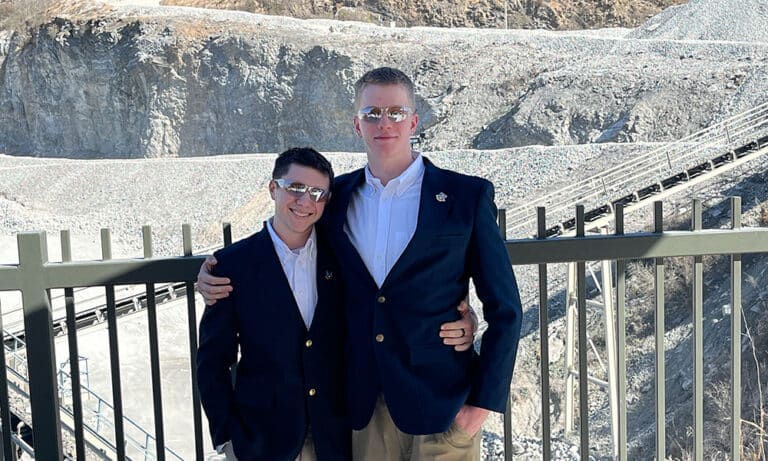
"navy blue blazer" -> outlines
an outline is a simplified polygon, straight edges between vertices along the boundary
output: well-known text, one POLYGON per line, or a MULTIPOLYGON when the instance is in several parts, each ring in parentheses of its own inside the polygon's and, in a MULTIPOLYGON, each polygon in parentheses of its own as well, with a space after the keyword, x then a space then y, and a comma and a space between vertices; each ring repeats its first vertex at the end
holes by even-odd
POLYGON ((378 394, 382 393, 398 429, 410 434, 428 434, 446 431, 464 402, 502 413, 505 409, 520 333, 522 311, 516 282, 496 221, 493 186, 486 180, 438 168, 424 158, 426 168, 422 186, 417 228, 413 237, 379 289, 344 230, 350 195, 365 182, 363 169, 338 177, 334 184, 333 195, 322 222, 341 262, 347 317, 348 342, 345 354, 347 366, 345 373, 347 407, 353 429, 365 428, 371 418, 378 394), (441 324, 459 318, 456 307, 467 293, 470 276, 474 282, 488 328, 483 335, 481 355, 477 356, 474 351, 458 352, 444 345, 438 335, 441 324))
POLYGON ((344 413, 342 356, 345 337, 339 271, 328 245, 323 243, 322 232, 318 230, 317 290, 318 302, 310 329, 306 328, 266 227, 262 231, 215 253, 218 263, 214 269, 214 275, 230 277, 234 289, 230 296, 205 309, 200 326, 200 340, 197 358, 197 379, 202 403, 208 417, 211 434, 215 447, 231 439, 235 453, 240 461, 294 461, 301 450, 309 428, 312 434, 318 460, 351 460, 351 432, 344 413), (233 389, 229 367, 237 360, 238 348, 240 353, 233 389))

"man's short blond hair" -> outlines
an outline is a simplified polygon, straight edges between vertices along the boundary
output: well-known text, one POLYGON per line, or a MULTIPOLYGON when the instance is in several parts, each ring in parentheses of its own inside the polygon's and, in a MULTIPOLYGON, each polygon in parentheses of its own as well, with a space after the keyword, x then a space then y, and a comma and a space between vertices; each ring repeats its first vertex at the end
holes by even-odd
POLYGON ((406 90, 410 103, 415 106, 415 93, 413 81, 403 72, 398 69, 387 67, 379 67, 365 73, 355 84, 355 108, 358 108, 361 95, 364 89, 369 85, 402 85, 406 90))

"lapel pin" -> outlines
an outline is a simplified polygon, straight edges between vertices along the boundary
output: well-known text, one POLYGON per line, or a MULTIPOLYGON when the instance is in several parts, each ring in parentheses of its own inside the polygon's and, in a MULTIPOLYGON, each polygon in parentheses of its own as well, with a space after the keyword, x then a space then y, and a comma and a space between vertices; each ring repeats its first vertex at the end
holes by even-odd
POLYGON ((324 276, 325 280, 332 280, 334 277, 334 275, 332 271, 328 270, 326 270, 324 276))
POLYGON ((441 192, 437 194, 436 193, 435 197, 437 201, 442 203, 446 201, 447 197, 447 195, 443 192, 441 192))

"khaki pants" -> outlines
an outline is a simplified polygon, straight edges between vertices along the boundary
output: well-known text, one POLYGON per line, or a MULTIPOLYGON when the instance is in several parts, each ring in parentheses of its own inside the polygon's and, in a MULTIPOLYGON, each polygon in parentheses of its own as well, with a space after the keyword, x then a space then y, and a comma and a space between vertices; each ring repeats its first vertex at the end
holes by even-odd
MULTIPOLYGON (((295 461, 317 461, 314 446, 310 432, 307 432, 307 436, 302 449, 295 461)), ((237 458, 234 453, 232 448, 232 444, 228 443, 224 448, 224 452, 226 456, 226 461, 237 461, 237 458)))
POLYGON ((383 398, 379 396, 372 418, 366 427, 359 431, 353 431, 353 461, 480 461, 481 431, 472 438, 456 426, 455 421, 446 432, 442 433, 415 436, 403 433, 395 426, 383 398))

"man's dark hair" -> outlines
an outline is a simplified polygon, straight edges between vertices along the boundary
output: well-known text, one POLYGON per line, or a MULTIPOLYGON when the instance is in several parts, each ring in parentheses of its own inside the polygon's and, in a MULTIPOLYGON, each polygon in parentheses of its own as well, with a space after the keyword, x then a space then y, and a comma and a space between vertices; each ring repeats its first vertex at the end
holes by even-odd
POLYGON ((402 85, 406 90, 411 103, 415 105, 415 91, 413 82, 405 73, 397 69, 389 67, 380 67, 366 72, 355 84, 355 107, 359 106, 360 96, 367 85, 402 85))
POLYGON ((315 169, 326 175, 332 185, 334 178, 334 173, 330 162, 324 156, 314 149, 309 147, 303 147, 299 148, 292 148, 280 153, 275 162, 272 174, 272 179, 278 179, 284 176, 288 171, 291 165, 295 164, 315 169))

